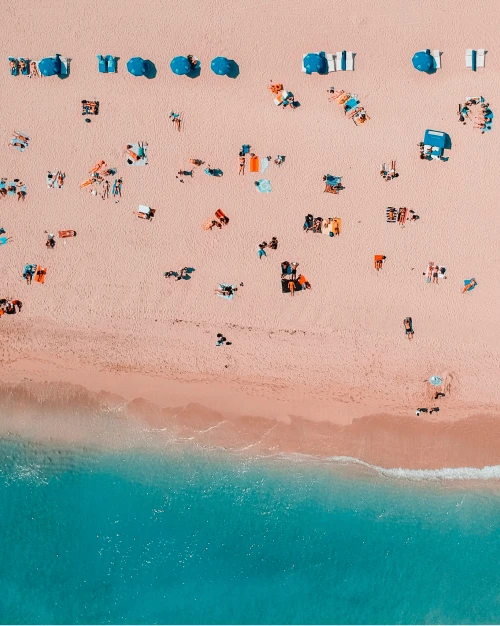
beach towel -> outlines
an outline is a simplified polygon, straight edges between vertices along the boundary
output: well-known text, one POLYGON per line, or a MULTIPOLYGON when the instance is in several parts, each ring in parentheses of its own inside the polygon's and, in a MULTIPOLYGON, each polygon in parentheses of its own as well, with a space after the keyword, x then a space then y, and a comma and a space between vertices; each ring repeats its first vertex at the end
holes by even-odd
MULTIPOLYGON (((231 300, 232 299, 234 298, 234 293, 233 293, 230 295, 225 295, 218 293, 217 295, 222 298, 231 300)), ((233 290, 236 289, 236 286, 234 285, 219 284, 219 288, 223 290, 223 289, 228 287, 229 285, 233 290)))
POLYGON ((331 231, 335 237, 335 235, 340 235, 342 230, 342 219, 340 218, 333 218, 331 224, 331 231))
POLYGON ((1 181, 0 179, 0 189, 6 189, 6 181, 7 183, 6 179, 2 179, 1 181))
POLYGON ((259 172, 259 159, 258 157, 254 155, 255 156, 250 157, 250 172, 256 173, 259 172))
POLYGON ((338 98, 337 99, 337 103, 339 106, 345 104, 350 98, 350 94, 344 93, 338 98))
POLYGON ((77 234, 75 230, 62 230, 58 231, 59 238, 64 238, 73 237, 77 234))
POLYGON ((135 166, 142 166, 148 164, 147 149, 147 143, 143 142, 137 142, 127 145, 126 153, 127 164, 135 166))
POLYGON ((464 281, 464 285, 463 292, 468 291, 472 291, 477 285, 477 284, 472 286, 467 289, 466 288, 472 283, 474 279, 467 279, 465 280, 464 281))
POLYGON ((36 283, 37 282, 43 285, 45 281, 45 277, 47 273, 47 268, 44 268, 40 266, 37 266, 34 279, 36 283))
POLYGON ((267 169, 269 165, 270 160, 266 157, 261 160, 261 173, 264 173, 267 169))
POLYGON ((398 216, 398 212, 396 208, 392 207, 387 207, 386 210, 386 221, 390 223, 395 223, 397 220, 398 216))
POLYGON ((8 238, 6 237, 0 237, 0 246, 3 245, 7 244, 8 242, 8 238))
POLYGON ((117 58, 111 55, 107 55, 105 58, 107 62, 107 71, 110 73, 116 73, 117 66, 116 62, 117 58))
POLYGON ((265 179, 261 179, 256 186, 257 191, 263 193, 267 193, 271 192, 272 188, 269 180, 265 179))
POLYGON ((281 279, 282 291, 282 293, 290 293, 290 287, 289 283, 293 283, 294 287, 295 287, 295 291, 300 291, 302 290, 302 286, 299 282, 298 280, 293 280, 293 281, 287 278, 283 279, 281 279))
POLYGON ((213 221, 215 221, 211 218, 207 218, 202 224, 202 229, 207 231, 210 230, 211 230, 213 221))
POLYGON ((15 196, 16 192, 16 182, 12 181, 13 182, 9 182, 7 186, 8 191, 8 195, 15 196))
POLYGON ((217 209, 217 211, 215 212, 215 216, 218 220, 219 219, 226 217, 222 210, 221 209, 217 209))
POLYGON ((384 255, 374 255, 374 266, 376 270, 378 270, 380 269, 379 264, 384 262, 384 255))

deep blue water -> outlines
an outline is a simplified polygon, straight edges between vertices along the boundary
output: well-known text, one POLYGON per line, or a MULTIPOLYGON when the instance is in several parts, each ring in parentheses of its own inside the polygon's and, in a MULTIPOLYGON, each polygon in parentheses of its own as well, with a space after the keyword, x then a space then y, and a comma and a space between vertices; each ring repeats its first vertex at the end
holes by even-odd
POLYGON ((500 619, 500 497, 494 492, 392 481, 367 475, 360 476, 330 467, 285 461, 249 461, 188 455, 163 456, 134 453, 69 453, 5 441, 0 443, 0 619, 1 623, 221 623, 374 623, 498 623, 500 619))

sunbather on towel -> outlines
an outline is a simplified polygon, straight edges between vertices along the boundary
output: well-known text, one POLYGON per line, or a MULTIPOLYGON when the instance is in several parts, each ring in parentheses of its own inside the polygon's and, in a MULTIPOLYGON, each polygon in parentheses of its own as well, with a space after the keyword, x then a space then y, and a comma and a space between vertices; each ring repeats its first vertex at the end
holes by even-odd
POLYGON ((464 280, 464 286, 462 290, 462 293, 473 290, 477 284, 475 278, 473 278, 469 280, 464 280))

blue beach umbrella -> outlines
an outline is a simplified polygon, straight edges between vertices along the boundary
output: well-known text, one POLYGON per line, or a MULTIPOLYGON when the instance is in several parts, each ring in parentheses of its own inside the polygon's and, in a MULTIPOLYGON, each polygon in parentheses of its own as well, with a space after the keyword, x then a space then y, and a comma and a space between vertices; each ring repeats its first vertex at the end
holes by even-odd
POLYGON ((422 72, 428 72, 432 69, 433 65, 433 59, 428 50, 424 51, 420 51, 415 53, 412 59, 412 63, 414 68, 422 72))
POLYGON ((143 76, 146 72, 147 66, 147 62, 143 59, 139 57, 132 57, 127 63, 127 69, 132 75, 137 76, 143 76))
POLYGON ((271 192, 272 189, 270 181, 266 179, 261 179, 256 186, 258 191, 263 193, 267 193, 271 192))
POLYGON ((227 75, 230 69, 230 65, 228 59, 224 57, 217 57, 212 60, 211 64, 211 68, 214 73, 218 75, 227 75))
POLYGON ((173 58, 170 64, 170 67, 173 73, 179 75, 184 75, 188 74, 191 70, 191 65, 187 57, 182 56, 178 56, 173 58))
POLYGON ((311 74, 313 72, 321 73, 325 71, 325 59, 318 54, 314 53, 310 53, 305 56, 303 60, 303 64, 307 74, 311 74))
POLYGON ((60 59, 58 54, 54 57, 44 58, 39 62, 38 66, 40 73, 44 76, 51 76, 60 74, 61 70, 61 64, 60 59))
POLYGON ((430 377, 429 382, 434 386, 439 386, 443 383, 442 378, 436 375, 430 377))

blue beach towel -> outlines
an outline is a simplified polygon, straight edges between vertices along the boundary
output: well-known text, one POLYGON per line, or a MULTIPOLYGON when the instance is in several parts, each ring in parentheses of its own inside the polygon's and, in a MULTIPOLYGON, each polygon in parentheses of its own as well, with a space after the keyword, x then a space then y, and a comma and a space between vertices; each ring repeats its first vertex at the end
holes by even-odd
MULTIPOLYGON (((472 283, 473 279, 466 279, 468 280, 464 280, 464 287, 472 283)), ((470 291, 474 290, 477 285, 477 283, 471 287, 468 291, 470 291)))
POLYGON ((266 179, 261 179, 256 186, 257 190, 258 191, 262 193, 267 193, 271 192, 272 189, 270 181, 266 179))
MULTIPOLYGON (((234 295, 235 294, 228 295, 224 295, 219 293, 218 295, 223 298, 226 299, 230 300, 233 299, 234 295)), ((237 287, 234 285, 219 284, 219 288, 222 289, 223 289, 229 286, 232 287, 233 291, 237 287)))

